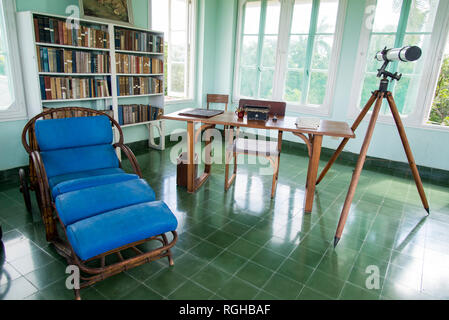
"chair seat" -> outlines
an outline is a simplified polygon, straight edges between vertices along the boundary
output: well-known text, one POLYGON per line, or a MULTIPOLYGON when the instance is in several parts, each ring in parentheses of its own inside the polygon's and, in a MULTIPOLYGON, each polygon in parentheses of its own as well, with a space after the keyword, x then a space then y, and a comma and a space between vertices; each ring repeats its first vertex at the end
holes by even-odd
POLYGON ((176 230, 177 226, 177 219, 163 201, 153 201, 130 206, 111 211, 82 220, 72 224, 67 227, 67 236, 75 252, 81 260, 87 260, 91 258, 134 242, 142 240, 168 232, 176 230))
POLYGON ((255 155, 264 156, 276 156, 280 154, 277 147, 277 142, 249 139, 239 138, 235 139, 233 145, 228 145, 227 151, 232 152, 238 153, 255 155))
POLYGON ((106 169, 102 169, 85 171, 56 176, 49 179, 49 184, 54 200, 60 194, 85 188, 123 181, 136 179, 140 178, 134 174, 127 174, 120 168, 108 168, 106 169))
POLYGON ((56 198, 55 205, 60 218, 64 225, 66 226, 81 220, 106 212, 145 202, 150 202, 155 200, 155 193, 144 179, 136 179, 121 182, 97 186, 83 189, 61 194, 56 198))

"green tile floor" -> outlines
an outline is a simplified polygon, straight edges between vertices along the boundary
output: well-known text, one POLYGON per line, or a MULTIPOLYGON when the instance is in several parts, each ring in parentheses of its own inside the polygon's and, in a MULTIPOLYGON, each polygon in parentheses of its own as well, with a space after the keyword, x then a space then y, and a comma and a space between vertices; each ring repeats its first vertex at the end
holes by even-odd
MULTIPOLYGON (((449 299, 449 184, 442 186, 423 181, 431 207, 431 215, 426 217, 413 181, 409 176, 372 169, 363 172, 342 240, 336 249, 331 245, 353 167, 341 162, 336 164, 317 188, 313 213, 307 214, 302 213, 304 189, 308 160, 305 154, 286 149, 282 154, 279 181, 275 200, 270 200, 271 175, 259 175, 259 169, 268 165, 240 164, 235 184, 226 194, 223 190, 224 178, 224 165, 214 165, 211 178, 198 193, 192 195, 176 185, 176 166, 169 161, 171 148, 163 152, 146 150, 137 151, 138 160, 147 179, 159 198, 165 201, 177 216, 179 223, 179 240, 174 250, 175 266, 170 268, 166 259, 142 266, 122 273, 81 291, 82 299, 89 299, 449 299), (370 265, 379 269, 378 288, 368 289, 365 284, 368 276, 366 270, 370 265)), ((4 183, 0 187, 0 219, 4 232, 4 255, 1 266, 0 295, 1 299, 73 299, 73 292, 65 288, 65 262, 46 242, 42 223, 36 210, 32 216, 26 212, 18 186, 4 183)))

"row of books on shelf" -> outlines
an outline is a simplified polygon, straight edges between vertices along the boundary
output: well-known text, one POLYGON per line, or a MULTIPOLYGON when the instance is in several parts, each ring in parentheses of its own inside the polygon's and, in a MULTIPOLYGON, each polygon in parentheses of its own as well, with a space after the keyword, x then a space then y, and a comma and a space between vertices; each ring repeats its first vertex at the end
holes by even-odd
POLYGON ((161 74, 164 72, 163 69, 164 62, 160 59, 143 56, 139 56, 124 54, 116 53, 116 69, 118 73, 122 73, 145 74, 161 74))
POLYGON ((146 52, 159 53, 163 53, 163 49, 164 41, 162 36, 157 35, 142 31, 137 31, 126 29, 119 28, 115 28, 115 48, 118 50, 139 51, 146 52))
POLYGON ((109 35, 107 26, 103 25, 84 25, 72 23, 67 23, 66 19, 53 18, 45 16, 35 15, 34 20, 35 38, 37 42, 56 44, 63 45, 78 46, 104 49, 109 48, 109 35))
MULTIPOLYGON (((57 119, 73 117, 85 117, 90 115, 86 112, 81 110, 74 110, 76 111, 70 110, 62 110, 54 113, 46 115, 42 118, 46 120, 49 119, 57 119)), ((107 110, 99 110, 107 114, 112 117, 113 117, 113 110, 111 105, 107 110)), ((52 108, 43 107, 43 112, 50 110, 52 108)))
POLYGON ((110 97, 110 80, 108 79, 84 78, 40 76, 40 84, 42 100, 78 99, 91 98, 106 97, 110 97))
POLYGON ((91 52, 43 47, 37 46, 37 61, 38 59, 39 72, 76 73, 110 73, 110 59, 109 54, 105 53, 91 52))
POLYGON ((125 125, 138 123, 157 120, 161 118, 163 114, 163 109, 149 105, 142 105, 135 104, 131 105, 118 105, 118 121, 120 125, 125 125))
POLYGON ((118 79, 117 84, 119 96, 138 95, 149 94, 155 94, 162 93, 163 87, 163 80, 153 77, 131 77, 119 76, 118 79))

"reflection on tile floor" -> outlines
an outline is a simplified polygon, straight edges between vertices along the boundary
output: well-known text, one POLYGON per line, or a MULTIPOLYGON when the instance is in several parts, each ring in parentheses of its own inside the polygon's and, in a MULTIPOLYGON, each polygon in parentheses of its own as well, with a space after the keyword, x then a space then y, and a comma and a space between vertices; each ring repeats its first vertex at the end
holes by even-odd
MULTIPOLYGON (((159 198, 165 201, 174 212, 179 220, 179 240, 174 250, 175 266, 169 269, 166 259, 142 266, 122 273, 81 291, 82 299, 449 299, 449 187, 424 182, 431 207, 431 215, 426 218, 413 180, 379 170, 367 170, 363 172, 342 240, 335 251, 331 244, 352 171, 352 166, 341 163, 335 165, 317 189, 315 205, 312 214, 304 214, 302 210, 307 157, 287 152, 282 153, 279 182, 275 200, 270 200, 271 176, 260 176, 257 165, 240 165, 235 184, 226 194, 223 190, 224 180, 224 166, 213 165, 213 175, 197 194, 191 195, 176 186, 176 166, 169 161, 170 148, 163 152, 146 150, 138 155, 138 160, 147 179, 159 198), (377 284, 366 271, 371 265, 380 273, 377 284), (378 288, 367 289, 367 278, 369 284, 378 288)), ((1 267, 0 294, 1 299, 73 299, 73 292, 65 288, 65 261, 46 243, 42 223, 36 211, 31 217, 26 211, 17 186, 2 184, 0 188, 0 221, 3 227, 5 253, 1 267)))

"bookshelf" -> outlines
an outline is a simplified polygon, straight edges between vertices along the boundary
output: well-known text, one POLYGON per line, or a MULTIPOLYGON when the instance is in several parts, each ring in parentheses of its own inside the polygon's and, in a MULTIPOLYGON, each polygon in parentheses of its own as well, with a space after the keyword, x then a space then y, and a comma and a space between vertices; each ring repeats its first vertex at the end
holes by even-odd
POLYGON ((162 113, 151 111, 164 108, 163 38, 165 34, 161 32, 86 19, 79 19, 79 29, 70 29, 66 23, 67 17, 27 11, 17 13, 17 24, 21 57, 24 73, 24 84, 29 117, 33 117, 43 111, 43 108, 50 108, 76 105, 106 111, 114 116, 115 120, 119 121, 124 119, 123 111, 120 117, 118 112, 129 109, 122 106, 136 105, 139 110, 148 110, 147 113, 135 112, 134 116, 127 114, 125 118, 136 123, 123 123, 123 127, 145 126, 149 133, 149 146, 162 151, 165 147, 165 139, 161 139, 157 145, 154 138, 156 129, 161 137, 165 136, 164 120, 151 116, 162 113), (155 107, 140 109, 139 105, 155 107), (120 79, 133 79, 125 81, 120 79))

